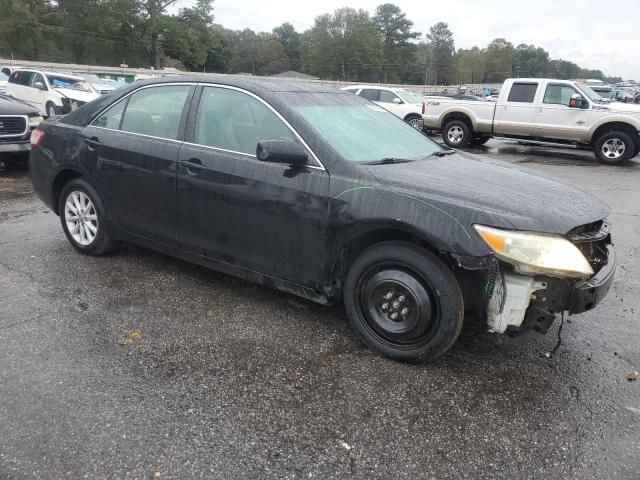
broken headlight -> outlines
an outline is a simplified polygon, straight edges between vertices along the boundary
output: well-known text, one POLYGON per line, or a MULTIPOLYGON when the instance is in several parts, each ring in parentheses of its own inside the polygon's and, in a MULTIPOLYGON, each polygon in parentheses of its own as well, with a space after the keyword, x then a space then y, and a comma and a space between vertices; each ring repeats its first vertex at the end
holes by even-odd
POLYGON ((558 277, 586 278, 593 275, 594 271, 585 257, 576 246, 563 237, 554 235, 505 230, 478 225, 474 225, 474 228, 498 258, 513 265, 519 273, 530 275, 548 275, 558 277))

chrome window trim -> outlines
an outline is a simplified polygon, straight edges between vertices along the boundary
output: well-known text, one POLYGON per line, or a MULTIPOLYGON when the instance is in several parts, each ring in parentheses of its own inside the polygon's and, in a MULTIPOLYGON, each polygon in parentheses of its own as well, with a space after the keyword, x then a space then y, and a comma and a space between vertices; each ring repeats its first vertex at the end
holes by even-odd
POLYGON ((21 137, 25 135, 26 135, 29 130, 30 127, 29 122, 28 115, 10 115, 6 114, 8 115, 0 115, 0 118, 23 118, 25 121, 25 130, 21 133, 4 134, 0 134, 0 138, 17 137, 21 137))
POLYGON ((111 128, 101 127, 89 124, 88 127, 105 130, 115 132, 143 137, 155 139, 172 142, 181 144, 186 142, 179 140, 162 137, 153 136, 145 134, 114 129, 111 128))
POLYGON ((254 98, 263 104, 279 118, 310 153, 317 165, 306 165, 308 167, 327 171, 325 167, 314 152, 302 137, 280 113, 272 106, 262 98, 242 88, 233 86, 205 82, 177 82, 159 83, 141 86, 122 97, 116 102, 109 105, 103 109, 91 119, 87 126, 107 130, 116 131, 124 133, 138 135, 146 137, 172 141, 216 150, 256 158, 255 154, 249 154, 245 152, 239 152, 216 147, 169 139, 115 129, 95 126, 93 124, 101 115, 114 106, 140 90, 148 88, 185 85, 194 86, 206 86, 230 89, 235 90, 248 95, 254 98))

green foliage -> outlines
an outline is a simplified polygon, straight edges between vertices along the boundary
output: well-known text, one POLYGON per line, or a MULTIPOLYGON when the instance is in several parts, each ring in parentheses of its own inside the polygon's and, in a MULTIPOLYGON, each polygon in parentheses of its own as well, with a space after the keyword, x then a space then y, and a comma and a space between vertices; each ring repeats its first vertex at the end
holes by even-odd
POLYGON ((0 57, 82 64, 116 65, 127 64, 132 67, 175 66, 184 70, 269 75, 289 69, 301 71, 321 78, 369 82, 448 84, 478 83, 483 82, 498 83, 509 77, 595 78, 611 82, 621 81, 620 77, 607 77, 602 71, 584 69, 571 61, 550 58, 547 51, 533 45, 520 44, 516 48, 504 38, 495 39, 484 48, 477 47, 455 51, 453 34, 446 23, 440 22, 430 27, 424 41, 419 41, 421 33, 414 31, 414 24, 398 6, 388 3, 380 4, 372 15, 361 9, 343 8, 318 16, 310 29, 300 33, 288 21, 273 29, 271 33, 250 30, 232 31, 214 23, 214 0, 197 0, 194 5, 174 11, 178 0, 0 0, 0 57), (167 9, 173 5, 174 13, 170 14, 167 9))

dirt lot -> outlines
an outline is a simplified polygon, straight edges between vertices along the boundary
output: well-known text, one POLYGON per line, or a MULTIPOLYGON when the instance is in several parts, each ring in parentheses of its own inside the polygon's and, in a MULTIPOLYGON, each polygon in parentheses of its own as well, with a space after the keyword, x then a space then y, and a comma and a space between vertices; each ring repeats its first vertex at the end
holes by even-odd
POLYGON ((455 347, 437 363, 414 366, 386 360, 358 345, 348 331, 341 308, 319 306, 289 295, 248 283, 131 246, 103 259, 79 255, 66 241, 57 218, 35 197, 27 173, 0 173, 0 479, 115 478, 293 478, 381 478, 509 478, 603 478, 638 479, 640 474, 640 381, 627 381, 626 374, 640 368, 640 161, 621 168, 599 165, 590 153, 529 147, 493 141, 472 153, 500 158, 582 187, 609 203, 619 263, 615 284, 605 302, 594 311, 573 318, 563 329, 563 344, 554 358, 543 358, 556 342, 557 323, 546 337, 532 333, 513 339, 486 333, 480 322, 469 318, 455 347))

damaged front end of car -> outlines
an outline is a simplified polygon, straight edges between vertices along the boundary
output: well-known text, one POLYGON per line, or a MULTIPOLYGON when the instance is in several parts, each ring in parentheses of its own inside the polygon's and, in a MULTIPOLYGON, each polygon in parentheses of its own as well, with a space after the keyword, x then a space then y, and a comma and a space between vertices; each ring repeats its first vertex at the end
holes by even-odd
MULTIPOLYGON (((476 264, 474 270, 482 272, 483 285, 481 289, 485 301, 482 305, 485 312, 489 329, 493 332, 515 334, 530 328, 545 334, 559 313, 577 314, 593 309, 606 295, 613 281, 616 267, 615 252, 612 245, 609 224, 603 220, 574 228, 565 235, 553 235, 523 231, 506 230, 479 225, 473 227, 493 253, 476 264)), ((459 266, 468 270, 474 268, 474 264, 467 259, 458 259, 459 266)))

